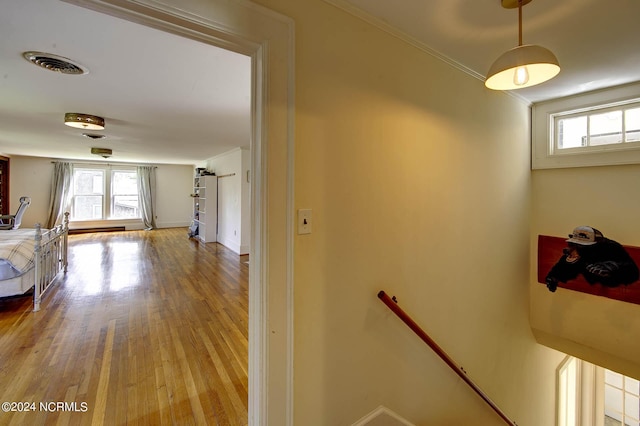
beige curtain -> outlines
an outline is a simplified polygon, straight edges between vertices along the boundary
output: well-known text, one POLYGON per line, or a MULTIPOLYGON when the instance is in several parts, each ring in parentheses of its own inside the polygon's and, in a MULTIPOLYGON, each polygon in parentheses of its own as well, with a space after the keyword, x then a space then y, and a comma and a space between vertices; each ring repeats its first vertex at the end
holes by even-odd
POLYGON ((71 163, 67 162, 55 162, 54 167, 51 189, 51 196, 49 206, 49 216, 46 224, 47 228, 52 228, 62 222, 63 213, 69 208, 73 168, 71 163))
POLYGON ((156 182, 155 170, 155 166, 138 166, 137 168, 138 190, 140 198, 141 214, 145 229, 150 230, 156 228, 155 217, 156 182))

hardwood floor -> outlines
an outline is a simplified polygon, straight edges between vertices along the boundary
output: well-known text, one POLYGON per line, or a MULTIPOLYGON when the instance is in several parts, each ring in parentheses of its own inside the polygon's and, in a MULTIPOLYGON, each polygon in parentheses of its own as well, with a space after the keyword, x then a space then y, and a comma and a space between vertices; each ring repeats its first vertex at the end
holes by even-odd
POLYGON ((28 403, 29 412, 0 412, 0 425, 46 424, 99 425, 152 425, 165 424, 188 425, 247 425, 248 383, 248 260, 215 243, 203 244, 187 238, 187 228, 73 235, 69 237, 69 270, 44 298, 41 311, 33 314, 31 300, 27 297, 0 300, 0 403, 15 402, 13 409, 25 409, 19 403, 28 403))

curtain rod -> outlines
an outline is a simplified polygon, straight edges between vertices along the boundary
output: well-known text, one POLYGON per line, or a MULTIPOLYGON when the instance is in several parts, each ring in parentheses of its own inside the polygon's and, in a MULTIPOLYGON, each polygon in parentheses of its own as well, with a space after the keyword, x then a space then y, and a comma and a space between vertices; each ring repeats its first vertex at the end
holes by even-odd
MULTIPOLYGON (((139 163, 126 163, 124 162, 108 163, 96 161, 97 162, 85 161, 74 161, 56 160, 51 162, 52 164, 56 163, 65 162, 81 165, 93 165, 116 166, 129 166, 133 167, 140 166, 149 166, 149 164, 139 163)), ((154 169, 159 167, 154 165, 154 169)))
POLYGON ((221 178, 235 176, 235 173, 228 173, 230 174, 222 175, 217 176, 217 178, 221 178))

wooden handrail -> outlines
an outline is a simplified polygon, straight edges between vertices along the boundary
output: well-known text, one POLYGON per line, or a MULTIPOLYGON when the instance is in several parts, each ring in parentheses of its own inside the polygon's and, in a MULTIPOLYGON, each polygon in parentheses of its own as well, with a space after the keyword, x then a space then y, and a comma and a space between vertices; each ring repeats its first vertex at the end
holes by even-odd
POLYGON ((518 426, 515 422, 509 419, 503 411, 468 377, 466 372, 463 368, 458 366, 452 359, 426 332, 421 329, 415 321, 398 306, 395 297, 391 298, 383 291, 378 292, 378 298, 390 309, 448 365, 453 370, 508 424, 512 426, 518 426))

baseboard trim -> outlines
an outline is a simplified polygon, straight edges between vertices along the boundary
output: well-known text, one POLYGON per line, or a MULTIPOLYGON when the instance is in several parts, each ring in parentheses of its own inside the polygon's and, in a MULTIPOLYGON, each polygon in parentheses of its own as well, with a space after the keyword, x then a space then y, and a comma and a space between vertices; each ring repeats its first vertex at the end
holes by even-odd
POLYGON ((119 226, 115 227, 101 227, 85 228, 69 229, 69 235, 78 234, 88 233, 107 232, 115 232, 124 231, 127 229, 123 226, 119 226))
POLYGON ((369 425, 374 426, 416 426, 411 423, 386 407, 380 405, 374 410, 351 425, 354 426, 365 426, 369 425))

